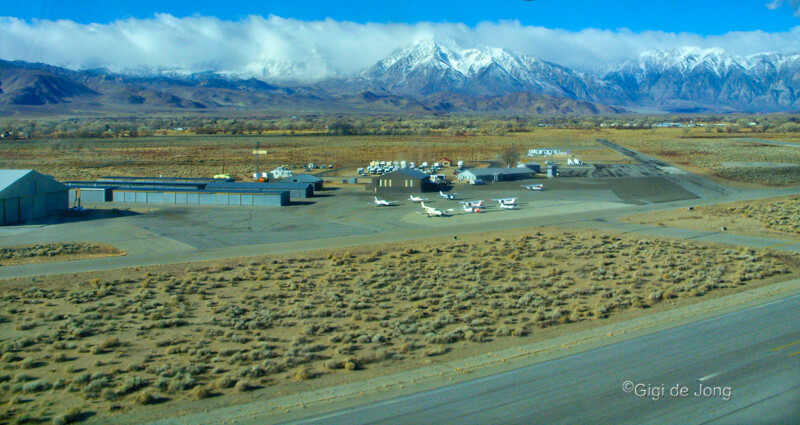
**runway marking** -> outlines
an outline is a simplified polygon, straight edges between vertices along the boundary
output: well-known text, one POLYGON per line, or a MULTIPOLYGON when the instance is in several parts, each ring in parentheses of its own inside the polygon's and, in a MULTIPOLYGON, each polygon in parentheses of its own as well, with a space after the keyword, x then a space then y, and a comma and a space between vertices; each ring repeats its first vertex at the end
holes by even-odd
POLYGON ((709 379, 713 378, 719 375, 722 372, 718 372, 701 378, 699 378, 699 381, 705 381, 709 379))
MULTIPOLYGON (((773 352, 792 346, 798 344, 800 344, 800 340, 793 342, 773 349, 770 351, 773 352)), ((795 354, 797 354, 796 352, 795 354)))
POLYGON ((793 353, 789 355, 789 357, 796 356, 796 355, 800 355, 800 351, 793 353))

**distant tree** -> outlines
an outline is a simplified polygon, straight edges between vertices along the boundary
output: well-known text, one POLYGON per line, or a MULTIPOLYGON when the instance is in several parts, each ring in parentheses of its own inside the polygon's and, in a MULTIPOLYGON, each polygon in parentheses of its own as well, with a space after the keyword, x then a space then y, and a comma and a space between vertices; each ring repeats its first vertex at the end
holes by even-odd
POLYGON ((518 162, 520 158, 520 155, 516 147, 512 145, 503 149, 501 153, 501 158, 504 164, 509 167, 514 167, 518 162))
POLYGON ((345 121, 337 121, 329 124, 328 129, 329 133, 340 135, 349 135, 353 134, 354 130, 354 126, 350 123, 345 121))

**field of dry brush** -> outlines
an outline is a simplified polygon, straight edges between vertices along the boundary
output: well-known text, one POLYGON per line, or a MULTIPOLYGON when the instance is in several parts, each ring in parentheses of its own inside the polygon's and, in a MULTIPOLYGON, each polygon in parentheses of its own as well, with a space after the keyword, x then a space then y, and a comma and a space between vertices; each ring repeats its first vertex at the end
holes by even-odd
POLYGON ((427 359, 451 359, 470 353, 533 340, 547 328, 599 321, 630 309, 644 309, 668 300, 680 301, 795 276, 800 268, 799 256, 661 239, 636 239, 606 234, 562 232, 558 229, 493 237, 479 235, 419 245, 397 244, 373 248, 355 248, 350 252, 323 252, 146 268, 113 272, 5 281, 0 302, 0 403, 3 407, 0 422, 70 422, 91 414, 102 418, 122 411, 141 412, 153 404, 199 410, 203 407, 189 402, 212 397, 223 401, 249 391, 265 398, 279 393, 292 384, 334 375, 346 382, 417 366, 427 359))
POLYGON ((78 242, 70 243, 50 243, 8 247, 0 248, 0 266, 16 265, 34 263, 50 262, 102 257, 124 255, 125 253, 111 246, 102 244, 78 242))
POLYGON ((756 235, 769 235, 795 237, 800 234, 800 196, 787 196, 758 200, 746 201, 717 205, 696 207, 691 210, 683 209, 643 213, 623 217, 622 221, 641 224, 662 225, 670 227, 717 231, 726 226, 728 232, 756 235))
POLYGON ((587 162, 626 162, 627 158, 609 149, 603 148, 594 141, 596 135, 591 131, 548 129, 502 136, 455 136, 442 133, 422 136, 294 136, 284 135, 262 136, 195 135, 179 136, 156 136, 140 138, 41 140, 0 142, 0 168, 32 168, 62 180, 90 180, 103 175, 132 175, 194 177, 208 177, 224 172, 243 180, 251 179, 255 166, 254 146, 259 142, 259 150, 267 150, 259 159, 259 171, 269 171, 279 165, 304 165, 310 162, 344 168, 364 167, 374 160, 401 160, 434 162, 443 157, 471 162, 496 159, 501 152, 512 145, 523 155, 531 148, 562 147, 570 148, 576 156, 587 162))

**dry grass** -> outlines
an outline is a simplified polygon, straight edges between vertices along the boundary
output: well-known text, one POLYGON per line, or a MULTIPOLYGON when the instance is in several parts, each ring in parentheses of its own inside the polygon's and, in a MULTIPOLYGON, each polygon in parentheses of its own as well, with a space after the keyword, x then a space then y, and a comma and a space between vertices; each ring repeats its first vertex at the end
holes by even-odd
POLYGON ((169 135, 137 138, 111 139, 70 139, 62 141, 42 140, 0 142, 0 168, 33 168, 65 180, 90 180, 103 175, 158 175, 188 177, 211 176, 223 171, 243 180, 250 180, 254 167, 253 147, 257 141, 269 154, 261 156, 261 171, 268 171, 277 165, 330 164, 347 169, 362 167, 372 160, 437 161, 441 156, 474 164, 478 161, 496 159, 501 152, 511 146, 523 154, 530 148, 550 147, 572 149, 572 154, 585 162, 624 163, 629 159, 609 149, 599 147, 594 139, 605 138, 696 172, 729 182, 784 185, 800 183, 800 173, 797 168, 745 167, 725 167, 724 162, 768 162, 800 164, 800 149, 734 140, 750 136, 797 143, 800 139, 789 134, 732 134, 706 133, 703 128, 630 130, 612 129, 585 130, 552 128, 535 128, 530 131, 509 133, 495 136, 477 134, 460 136, 434 130, 429 135, 413 136, 244 135, 169 135))
POLYGON ((443 157, 471 162, 495 159, 506 147, 513 146, 523 154, 530 148, 560 147, 571 149, 575 155, 586 162, 626 162, 626 158, 609 149, 584 149, 600 147, 593 139, 604 136, 592 131, 548 128, 499 136, 474 135, 458 136, 436 131, 424 136, 234 136, 216 135, 156 136, 144 138, 104 139, 71 139, 62 141, 42 140, 25 141, 24 146, 19 142, 0 142, 0 168, 32 168, 64 180, 91 180, 103 175, 157 175, 187 177, 213 176, 223 171, 243 180, 250 180, 254 169, 254 157, 252 151, 256 142, 269 153, 260 157, 261 171, 268 171, 281 164, 302 165, 311 162, 353 169, 364 166, 373 160, 404 160, 433 162, 443 157))
POLYGON ((16 246, 0 248, 0 266, 5 266, 25 264, 62 261, 91 258, 125 255, 125 252, 119 250, 111 246, 102 244, 77 242, 75 243, 52 243, 16 246))
MULTIPOLYGON (((800 148, 739 140, 737 138, 748 137, 741 134, 728 137, 716 134, 708 134, 701 128, 693 129, 668 129, 633 131, 609 131, 608 136, 610 140, 630 148, 685 168, 690 171, 715 177, 727 182, 750 183, 774 186, 797 185, 800 181, 800 166, 779 168, 774 167, 758 166, 758 163, 800 164, 800 148), (755 163, 750 166, 729 166, 724 163, 755 163)), ((800 137, 790 137, 785 134, 759 134, 751 136, 758 138, 800 143, 800 137)))
POLYGON ((800 196, 781 197, 708 206, 695 207, 691 210, 685 209, 636 214, 623 217, 621 221, 633 223, 659 225, 696 230, 713 231, 718 231, 724 226, 729 232, 755 235, 759 236, 770 235, 793 237, 800 235, 800 196))
POLYGON ((655 239, 642 240, 588 233, 553 232, 458 242, 437 242, 424 246, 393 245, 347 252, 259 258, 245 264, 235 261, 151 268, 110 273, 44 278, 37 283, 24 280, 8 281, 0 299, 0 389, 0 403, 7 406, 0 421, 37 411, 42 418, 54 418, 69 408, 117 411, 154 403, 171 404, 265 388, 271 393, 284 386, 337 374, 353 374, 351 380, 414 365, 433 357, 454 358, 486 343, 487 350, 501 344, 534 337, 544 328, 601 319, 625 310, 646 308, 667 299, 689 298, 770 279, 785 279, 799 269, 797 256, 655 239), (27 401, 20 405, 12 401, 21 394, 27 401), (388 366, 377 371, 373 365, 380 363, 388 366))

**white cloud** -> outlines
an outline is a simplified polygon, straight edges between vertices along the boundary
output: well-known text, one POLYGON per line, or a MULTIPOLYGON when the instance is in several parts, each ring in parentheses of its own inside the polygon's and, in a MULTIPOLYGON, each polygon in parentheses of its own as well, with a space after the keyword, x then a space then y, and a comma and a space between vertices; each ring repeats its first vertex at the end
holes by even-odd
POLYGON ((192 72, 208 70, 250 75, 270 81, 294 79, 310 81, 332 75, 349 75, 371 65, 400 47, 424 38, 453 39, 467 46, 479 44, 507 48, 580 70, 600 69, 636 56, 640 51, 685 46, 720 47, 742 56, 766 51, 787 53, 800 51, 800 26, 788 32, 770 33, 761 31, 737 32, 711 36, 653 31, 637 33, 625 29, 611 30, 585 29, 577 32, 523 25, 517 21, 483 22, 474 27, 451 23, 386 24, 376 23, 363 24, 330 20, 303 21, 272 16, 251 16, 239 21, 228 21, 202 16, 179 18, 165 14, 159 14, 150 19, 132 19, 103 24, 80 24, 65 20, 54 21, 42 20, 26 21, 11 17, 0 17, 0 58, 53 64, 74 69, 105 67, 115 70, 132 69, 169 70, 192 72))
POLYGON ((791 7, 795 11, 794 15, 800 17, 800 0, 774 0, 766 5, 770 10, 774 10, 780 7, 785 4, 791 7))

